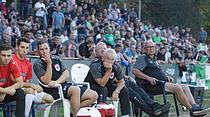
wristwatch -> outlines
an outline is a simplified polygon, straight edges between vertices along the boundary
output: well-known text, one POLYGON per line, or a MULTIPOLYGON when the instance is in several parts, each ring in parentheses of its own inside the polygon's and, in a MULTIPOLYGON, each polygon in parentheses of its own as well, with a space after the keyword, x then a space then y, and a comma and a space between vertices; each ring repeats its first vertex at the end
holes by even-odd
POLYGON ((117 94, 120 94, 120 91, 116 89, 117 90, 115 90, 117 94))

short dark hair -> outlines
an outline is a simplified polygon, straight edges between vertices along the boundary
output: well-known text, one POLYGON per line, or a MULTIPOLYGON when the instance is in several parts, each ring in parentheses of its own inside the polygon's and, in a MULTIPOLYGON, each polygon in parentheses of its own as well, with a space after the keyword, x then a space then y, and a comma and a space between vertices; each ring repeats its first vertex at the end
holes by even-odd
POLYGON ((85 43, 88 44, 93 44, 95 42, 93 40, 89 40, 85 43))
POLYGON ((49 47, 49 45, 47 41, 43 40, 39 40, 41 41, 38 41, 37 45, 37 49, 39 49, 39 46, 45 43, 47 43, 48 45, 49 47))
POLYGON ((120 47, 122 46, 120 44, 116 44, 115 47, 115 48, 120 47))
POLYGON ((19 46, 21 42, 30 43, 30 41, 25 38, 20 38, 19 40, 18 38, 17 45, 18 46, 19 46))
POLYGON ((11 50, 14 48, 8 43, 3 43, 5 44, 0 44, 0 51, 4 51, 11 50))

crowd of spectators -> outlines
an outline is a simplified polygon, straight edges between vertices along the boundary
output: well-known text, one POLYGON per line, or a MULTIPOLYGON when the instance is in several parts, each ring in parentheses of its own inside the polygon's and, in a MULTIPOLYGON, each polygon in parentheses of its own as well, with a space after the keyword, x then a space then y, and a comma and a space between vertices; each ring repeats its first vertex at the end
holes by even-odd
POLYGON ((160 26, 156 27, 149 23, 141 22, 138 18, 134 7, 128 8, 125 2, 122 8, 121 8, 115 3, 110 4, 106 9, 101 9, 97 0, 68 0, 64 1, 54 0, 21 0, 20 5, 20 13, 16 8, 14 2, 3 0, 1 0, 0 9, 0 43, 10 42, 15 50, 17 40, 21 37, 23 37, 30 40, 30 48, 29 55, 37 55, 37 42, 40 40, 45 40, 49 42, 51 54, 62 57, 73 58, 78 58, 82 59, 95 57, 95 45, 100 41, 106 42, 108 48, 114 48, 117 54, 116 61, 120 61, 127 66, 129 71, 129 64, 136 62, 136 58, 144 52, 143 47, 143 42, 147 40, 151 40, 155 42, 156 46, 156 57, 160 63, 201 63, 210 62, 209 58, 210 52, 210 44, 207 43, 207 33, 202 26, 199 33, 199 39, 197 39, 192 35, 190 27, 181 28, 177 26, 164 28, 160 26), (9 2, 9 7, 5 6, 6 2, 9 2))

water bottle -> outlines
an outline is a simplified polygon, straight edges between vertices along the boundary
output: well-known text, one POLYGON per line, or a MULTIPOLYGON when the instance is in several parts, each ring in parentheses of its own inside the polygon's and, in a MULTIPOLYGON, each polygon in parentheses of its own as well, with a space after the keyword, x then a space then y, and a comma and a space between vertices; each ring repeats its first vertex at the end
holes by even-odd
POLYGON ((99 103, 103 103, 103 94, 100 94, 99 103))
POLYGON ((199 96, 197 96, 196 102, 200 105, 201 105, 201 97, 199 96))

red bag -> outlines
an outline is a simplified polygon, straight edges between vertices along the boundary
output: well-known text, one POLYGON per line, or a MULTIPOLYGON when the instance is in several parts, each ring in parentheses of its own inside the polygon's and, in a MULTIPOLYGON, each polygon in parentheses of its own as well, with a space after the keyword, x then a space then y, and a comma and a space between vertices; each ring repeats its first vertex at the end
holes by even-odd
POLYGON ((106 103, 99 103, 97 106, 97 108, 101 114, 101 117, 114 117, 115 112, 113 107, 115 107, 111 104, 107 105, 106 103))

